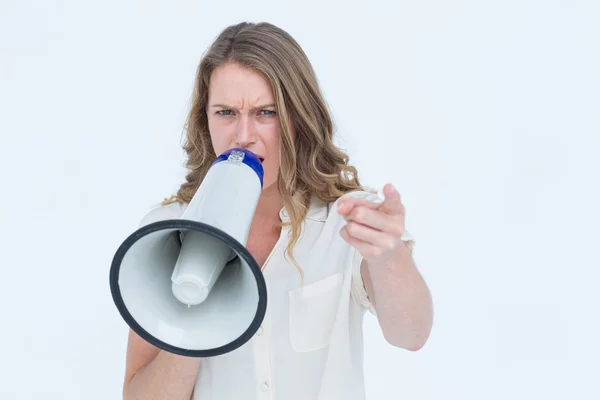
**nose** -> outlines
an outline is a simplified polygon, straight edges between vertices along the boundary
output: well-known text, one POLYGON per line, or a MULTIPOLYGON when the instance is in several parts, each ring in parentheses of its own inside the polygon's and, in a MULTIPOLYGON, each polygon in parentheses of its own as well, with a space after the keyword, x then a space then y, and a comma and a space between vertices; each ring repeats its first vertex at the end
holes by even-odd
POLYGON ((236 144, 241 147, 247 147, 251 145, 256 143, 257 139, 257 133, 252 120, 247 116, 240 118, 237 130, 235 140, 236 144))

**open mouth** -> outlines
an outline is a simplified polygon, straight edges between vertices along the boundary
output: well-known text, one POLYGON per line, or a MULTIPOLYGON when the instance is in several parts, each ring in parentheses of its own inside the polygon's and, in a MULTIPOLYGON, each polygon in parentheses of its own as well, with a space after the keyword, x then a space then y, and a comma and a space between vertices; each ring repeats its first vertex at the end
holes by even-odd
POLYGON ((259 159, 262 165, 263 161, 264 163, 264 158, 263 157, 259 157, 259 159))

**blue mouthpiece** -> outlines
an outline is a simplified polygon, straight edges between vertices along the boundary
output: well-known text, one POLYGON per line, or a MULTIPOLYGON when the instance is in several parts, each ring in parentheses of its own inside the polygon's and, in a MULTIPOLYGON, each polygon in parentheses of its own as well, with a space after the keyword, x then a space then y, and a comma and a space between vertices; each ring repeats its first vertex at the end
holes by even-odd
POLYGON ((254 170, 260 180, 261 188, 263 187, 264 170, 261 163, 259 158, 255 154, 250 151, 246 149, 240 148, 232 148, 219 155, 212 165, 225 161, 240 164, 242 163, 247 165, 253 170, 254 170))

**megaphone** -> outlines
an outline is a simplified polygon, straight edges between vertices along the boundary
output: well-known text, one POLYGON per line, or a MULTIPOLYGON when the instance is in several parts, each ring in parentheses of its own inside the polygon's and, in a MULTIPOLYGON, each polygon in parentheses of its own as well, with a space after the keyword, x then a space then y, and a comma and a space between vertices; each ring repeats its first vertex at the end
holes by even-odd
POLYGON ((232 351, 246 343, 258 329, 264 318, 267 302, 266 285, 259 265, 246 248, 250 227, 262 189, 264 172, 259 158, 247 149, 233 148, 220 155, 211 166, 198 189, 180 218, 154 222, 139 228, 125 239, 114 255, 110 270, 110 287, 113 300, 121 316, 133 331, 148 342, 161 349, 176 354, 192 357, 211 357, 232 351))

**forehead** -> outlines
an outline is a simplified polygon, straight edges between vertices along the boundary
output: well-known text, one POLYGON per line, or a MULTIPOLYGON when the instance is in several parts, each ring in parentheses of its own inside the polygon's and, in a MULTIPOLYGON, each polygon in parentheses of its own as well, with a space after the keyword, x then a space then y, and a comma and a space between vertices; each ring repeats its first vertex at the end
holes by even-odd
POLYGON ((239 107, 246 106, 251 107, 257 104, 266 102, 271 103, 274 99, 270 83, 261 75, 253 70, 241 67, 236 64, 227 64, 214 70, 211 76, 209 86, 209 105, 215 103, 220 103, 234 105, 239 107))

